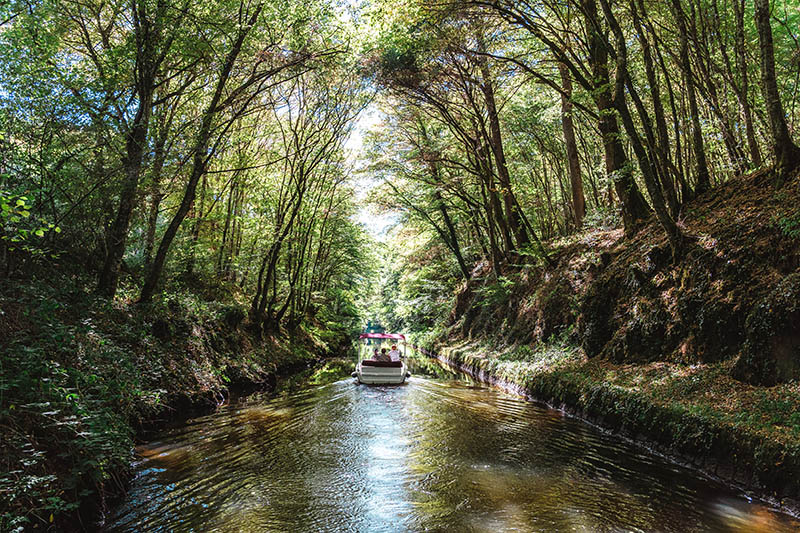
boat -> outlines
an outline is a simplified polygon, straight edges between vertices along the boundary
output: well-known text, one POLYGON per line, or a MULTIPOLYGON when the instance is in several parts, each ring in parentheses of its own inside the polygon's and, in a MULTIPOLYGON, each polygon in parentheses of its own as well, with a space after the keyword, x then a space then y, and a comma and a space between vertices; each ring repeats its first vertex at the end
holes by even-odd
POLYGON ((410 374, 404 361, 406 349, 406 343, 404 335, 388 333, 361 333, 358 339, 363 342, 364 349, 359 351, 359 360, 352 375, 359 383, 371 385, 392 385, 403 384, 410 374), (399 361, 378 361, 368 358, 370 348, 376 346, 380 348, 384 340, 392 340, 398 343, 402 342, 403 352, 399 361))

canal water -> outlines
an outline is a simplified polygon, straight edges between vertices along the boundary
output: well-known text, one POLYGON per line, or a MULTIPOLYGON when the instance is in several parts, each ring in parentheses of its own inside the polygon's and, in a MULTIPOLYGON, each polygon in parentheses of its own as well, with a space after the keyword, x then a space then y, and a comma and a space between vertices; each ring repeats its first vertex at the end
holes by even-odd
POLYGON ((110 517, 107 532, 427 532, 625 532, 629 531, 662 532, 765 532, 798 531, 800 523, 681 467, 556 411, 471 381, 428 362, 419 362, 413 378, 401 387, 366 387, 349 377, 326 384, 292 387, 269 397, 254 396, 159 434, 153 441, 139 447, 135 476, 126 499, 110 517))

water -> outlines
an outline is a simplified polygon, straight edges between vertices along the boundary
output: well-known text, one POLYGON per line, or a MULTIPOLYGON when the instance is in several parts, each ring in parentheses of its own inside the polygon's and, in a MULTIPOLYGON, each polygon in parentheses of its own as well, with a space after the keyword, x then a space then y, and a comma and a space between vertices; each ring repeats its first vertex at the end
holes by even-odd
POLYGON ((487 532, 510 531, 574 532, 671 531, 774 532, 799 530, 800 523, 671 463, 561 413, 427 366, 419 369, 407 385, 395 387, 369 387, 355 384, 352 377, 322 386, 308 386, 267 398, 252 398, 163 433, 158 439, 138 448, 140 458, 128 497, 112 516, 106 531, 316 532, 321 531, 374 532, 487 532))

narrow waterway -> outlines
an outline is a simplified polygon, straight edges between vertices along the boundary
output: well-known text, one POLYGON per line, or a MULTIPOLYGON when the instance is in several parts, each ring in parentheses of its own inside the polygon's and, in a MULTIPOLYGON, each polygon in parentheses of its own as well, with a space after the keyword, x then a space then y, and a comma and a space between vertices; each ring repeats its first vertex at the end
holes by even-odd
POLYGON ((330 532, 450 531, 454 532, 543 531, 775 532, 797 530, 800 523, 746 499, 723 486, 555 411, 429 366, 417 369, 409 384, 395 387, 359 387, 351 377, 324 385, 306 386, 267 398, 254 397, 166 432, 137 450, 140 456, 129 495, 111 517, 106 531, 330 532))

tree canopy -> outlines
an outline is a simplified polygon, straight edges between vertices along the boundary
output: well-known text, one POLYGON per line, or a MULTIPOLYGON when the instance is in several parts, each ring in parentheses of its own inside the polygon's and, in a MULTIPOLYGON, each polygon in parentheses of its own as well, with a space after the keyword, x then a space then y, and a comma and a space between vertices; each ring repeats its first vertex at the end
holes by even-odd
POLYGON ((676 259, 685 251, 687 239, 679 224, 684 203, 741 173, 774 165, 778 184, 797 167, 798 9, 796 2, 721 0, 653 2, 644 0, 506 1, 502 0, 382 1, 343 4, 325 0, 305 2, 132 0, 123 2, 9 2, 2 7, 0 87, 2 227, 2 264, 5 277, 53 254, 80 257, 97 276, 97 292, 111 298, 123 287, 126 297, 147 303, 172 282, 203 279, 238 286, 250 302, 252 320, 267 328, 299 323, 363 280, 369 238, 357 223, 352 161, 343 146, 366 105, 380 108, 381 123, 367 137, 366 170, 381 182, 369 201, 402 215, 405 239, 427 249, 450 276, 446 287, 471 278, 477 265, 486 264, 497 278, 507 265, 550 261, 546 241, 592 224, 622 224, 629 236, 653 215, 666 233, 676 259))

